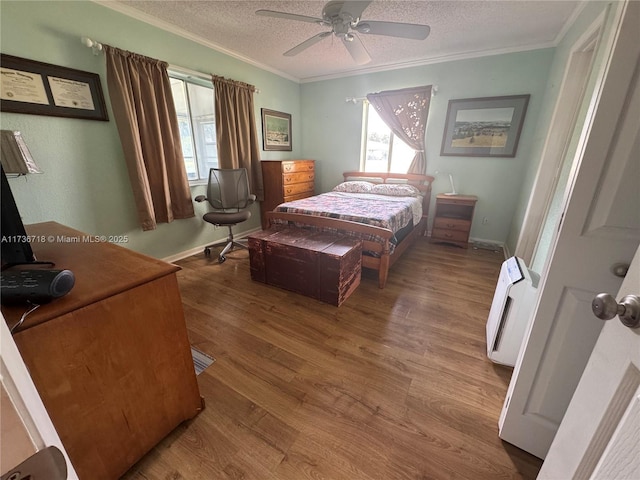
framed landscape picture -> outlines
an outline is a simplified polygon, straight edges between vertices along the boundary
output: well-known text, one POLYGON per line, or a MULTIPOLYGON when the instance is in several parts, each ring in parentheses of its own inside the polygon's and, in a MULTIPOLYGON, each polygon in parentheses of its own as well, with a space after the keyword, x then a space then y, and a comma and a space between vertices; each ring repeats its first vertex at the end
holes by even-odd
POLYGON ((268 151, 292 151, 291 130, 291 115, 285 113, 261 108, 263 133, 263 150, 268 151))
POLYGON ((530 95, 507 96, 450 100, 449 102, 441 151, 441 155, 448 156, 515 157, 530 95))

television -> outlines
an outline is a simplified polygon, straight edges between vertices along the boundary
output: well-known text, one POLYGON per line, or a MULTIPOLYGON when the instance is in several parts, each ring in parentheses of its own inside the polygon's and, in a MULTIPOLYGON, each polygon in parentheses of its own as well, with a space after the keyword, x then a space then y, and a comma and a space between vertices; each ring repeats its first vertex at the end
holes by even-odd
POLYGON ((0 194, 1 198, 0 209, 1 260, 2 270, 13 265, 26 264, 35 262, 35 258, 27 235, 4 170, 2 167, 1 175, 0 194))

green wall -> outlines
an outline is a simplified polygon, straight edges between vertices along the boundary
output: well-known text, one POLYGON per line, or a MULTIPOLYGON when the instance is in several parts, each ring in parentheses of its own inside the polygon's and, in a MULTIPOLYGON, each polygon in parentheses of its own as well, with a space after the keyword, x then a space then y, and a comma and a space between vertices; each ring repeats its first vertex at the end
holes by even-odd
MULTIPOLYGON (((459 192, 479 196, 471 237, 504 244, 513 252, 520 230, 567 55, 568 42, 585 28, 603 4, 589 5, 560 47, 477 58, 300 84, 89 1, 53 1, 30 2, 0 1, 0 45, 3 53, 93 72, 100 74, 111 119, 103 55, 95 56, 79 40, 82 35, 189 69, 217 74, 256 85, 261 91, 255 96, 258 125, 261 107, 292 113, 293 124, 293 152, 261 152, 263 159, 308 158, 317 160, 317 191, 327 191, 341 180, 341 171, 359 169, 363 105, 344 102, 346 97, 363 97, 370 92, 431 84, 439 86, 432 102, 427 133, 427 173, 452 172, 459 192), (531 96, 516 158, 446 157, 439 156, 448 101, 452 99, 524 94, 531 96)), ((200 219, 207 206, 196 204, 196 218, 161 224, 156 231, 142 232, 137 223, 132 194, 115 123, 2 113, 0 123, 3 129, 20 130, 44 173, 9 180, 25 223, 53 220, 95 235, 128 235, 127 247, 162 259, 188 251, 225 236, 224 229, 215 230, 200 219)), ((437 175, 433 193, 449 191, 448 175, 437 175)), ((250 230, 259 227, 257 204, 252 219, 241 229, 250 230)), ((203 186, 192 187, 193 196, 204 192, 203 186)))
MULTIPOLYGON (((438 86, 437 94, 433 97, 430 109, 427 132, 427 173, 435 176, 435 172, 452 172, 457 192, 479 196, 470 236, 475 238, 504 244, 511 228, 511 223, 520 195, 524 176, 530 164, 537 161, 532 155, 535 143, 539 138, 536 128, 554 52, 553 48, 449 62, 304 84, 302 86, 302 109, 304 113, 303 138, 305 156, 317 160, 318 177, 316 189, 325 191, 330 189, 341 180, 341 172, 359 168, 362 124, 362 102, 355 104, 345 102, 345 97, 364 97, 367 93, 430 84, 438 86), (449 99, 499 96, 516 94, 531 94, 516 158, 457 157, 439 156, 449 99)), ((448 174, 437 175, 433 193, 450 192, 448 174)))
MULTIPOLYGON (((536 140, 533 145, 532 157, 533 161, 528 166, 523 182, 523 186, 514 216, 512 228, 507 240, 507 244, 513 253, 521 231, 531 192, 535 181, 543 151, 548 126, 550 125, 564 76, 574 45, 591 26, 605 11, 610 2, 591 1, 587 3, 582 11, 555 50, 555 54, 548 78, 541 112, 538 122, 536 140)), ((556 224, 562 209, 561 201, 567 185, 568 171, 571 165, 571 158, 575 150, 578 135, 574 134, 574 138, 563 163, 561 178, 558 183, 559 187, 555 194, 550 214, 546 219, 535 257, 532 261, 530 267, 537 272, 541 272, 547 257, 557 227, 556 224)), ((595 79, 593 73, 587 85, 583 103, 580 108, 576 130, 579 134, 594 87, 595 79)), ((596 54, 592 71, 596 70, 603 60, 601 52, 596 54)), ((603 29, 604 34, 611 26, 606 24, 603 29)))
MULTIPOLYGON (((261 107, 292 113, 294 152, 261 152, 264 159, 290 158, 300 155, 301 144, 295 140, 301 138, 300 91, 298 83, 286 79, 104 7, 88 1, 4 1, 0 3, 0 45, 2 53, 100 74, 111 120, 107 122, 4 113, 0 117, 1 129, 20 130, 43 173, 9 180, 24 223, 33 223, 53 220, 93 235, 127 235, 129 240, 124 246, 156 257, 163 258, 187 251, 226 236, 225 229, 215 229, 201 220, 206 205, 196 204, 196 217, 159 225, 157 230, 143 233, 138 225, 129 180, 117 131, 111 110, 106 84, 104 55, 96 56, 79 42, 83 35, 104 43, 166 61, 170 64, 206 73, 212 73, 255 85, 261 92, 255 96, 256 116, 259 125, 261 107)), ((256 204, 251 220, 238 229, 250 230, 259 227, 259 210, 256 204)), ((204 192, 204 186, 192 187, 193 196, 204 192)))

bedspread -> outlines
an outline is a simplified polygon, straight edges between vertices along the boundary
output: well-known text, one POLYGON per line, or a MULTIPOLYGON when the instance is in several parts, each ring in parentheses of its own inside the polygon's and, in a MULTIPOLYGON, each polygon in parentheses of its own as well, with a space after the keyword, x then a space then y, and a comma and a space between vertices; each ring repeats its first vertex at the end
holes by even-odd
MULTIPOLYGON (((375 226, 391 230, 395 235, 399 230, 413 222, 414 226, 420 222, 422 215, 422 197, 398 197, 382 195, 336 192, 330 192, 281 204, 274 211, 323 216, 356 222, 375 226)), ((380 238, 374 236, 366 239, 381 242, 380 238)))

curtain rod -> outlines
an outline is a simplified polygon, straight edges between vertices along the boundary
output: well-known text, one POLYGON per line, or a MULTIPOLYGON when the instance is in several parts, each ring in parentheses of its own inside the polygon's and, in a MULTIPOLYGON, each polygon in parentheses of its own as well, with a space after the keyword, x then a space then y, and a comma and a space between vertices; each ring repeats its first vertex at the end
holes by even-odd
MULTIPOLYGON (((345 100, 346 103, 351 103, 355 104, 358 102, 362 101, 366 101, 368 99, 365 97, 346 97, 345 100)), ((438 85, 432 85, 431 93, 431 97, 436 96, 438 89, 438 85)))
POLYGON ((88 37, 84 37, 81 37, 81 43, 87 47, 92 49, 94 55, 99 55, 102 51, 104 46, 100 43, 95 41, 88 37))
MULTIPOLYGON (((206 80, 211 80, 212 75, 183 67, 174 65, 169 65, 169 69, 177 71, 186 75, 206 80)), ((102 43, 95 41, 88 37, 81 37, 81 43, 87 47, 92 48, 93 54, 98 55, 103 52, 103 47, 102 43)), ((259 94, 260 90, 256 88, 254 93, 259 94)))

